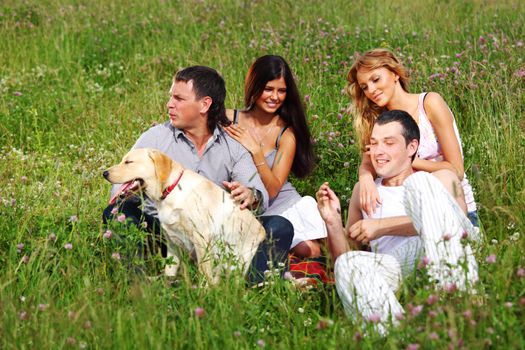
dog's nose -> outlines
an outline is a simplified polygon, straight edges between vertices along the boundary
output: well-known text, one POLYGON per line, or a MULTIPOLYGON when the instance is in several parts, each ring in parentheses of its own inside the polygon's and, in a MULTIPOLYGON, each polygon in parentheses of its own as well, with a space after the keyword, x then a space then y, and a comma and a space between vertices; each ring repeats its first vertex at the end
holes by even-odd
POLYGON ((105 177, 107 179, 109 175, 109 173, 107 170, 103 172, 104 179, 105 177))

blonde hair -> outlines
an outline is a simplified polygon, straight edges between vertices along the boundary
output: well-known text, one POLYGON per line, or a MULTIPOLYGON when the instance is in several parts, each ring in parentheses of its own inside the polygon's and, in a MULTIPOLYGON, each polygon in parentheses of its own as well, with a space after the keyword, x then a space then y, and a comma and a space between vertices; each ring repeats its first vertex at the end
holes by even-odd
POLYGON ((373 49, 357 56, 347 76, 348 85, 346 89, 350 97, 353 101, 353 108, 354 120, 353 125, 358 142, 363 152, 366 146, 369 142, 373 126, 377 117, 385 108, 379 106, 368 99, 357 81, 357 73, 360 69, 371 70, 379 68, 385 68, 399 76, 399 81, 403 90, 408 92, 409 80, 407 69, 401 63, 397 57, 390 51, 386 49, 373 49))

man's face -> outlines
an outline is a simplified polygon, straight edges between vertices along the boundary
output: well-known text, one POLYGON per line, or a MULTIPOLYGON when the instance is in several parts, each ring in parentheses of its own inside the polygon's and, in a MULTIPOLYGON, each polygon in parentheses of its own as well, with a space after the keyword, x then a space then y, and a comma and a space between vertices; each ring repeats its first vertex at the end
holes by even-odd
POLYGON ((191 80, 187 82, 181 81, 174 82, 170 90, 170 98, 167 105, 170 121, 173 126, 179 129, 187 129, 197 125, 202 108, 201 99, 197 99, 193 89, 193 83, 191 80))
POLYGON ((412 161, 411 157, 417 150, 418 143, 415 139, 407 145, 402 134, 403 129, 401 124, 397 122, 392 122, 382 125, 374 125, 372 132, 370 146, 370 156, 374 169, 379 177, 387 179, 392 178, 411 168, 412 161))

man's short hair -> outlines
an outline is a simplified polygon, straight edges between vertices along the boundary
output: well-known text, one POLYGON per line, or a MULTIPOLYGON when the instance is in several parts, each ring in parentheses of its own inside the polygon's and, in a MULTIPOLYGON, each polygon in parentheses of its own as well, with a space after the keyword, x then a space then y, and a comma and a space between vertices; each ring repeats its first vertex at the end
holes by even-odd
POLYGON ((209 67, 203 66, 192 66, 183 69, 176 73, 174 80, 176 82, 187 82, 192 81, 193 87, 193 91, 198 99, 208 96, 212 99, 212 104, 208 111, 208 120, 207 125, 210 132, 214 130, 218 124, 223 125, 229 125, 230 123, 226 116, 225 103, 226 92, 225 83, 223 79, 217 71, 209 67))
MULTIPOLYGON (((419 146, 420 136, 420 131, 418 126, 414 119, 407 112, 400 110, 388 110, 380 114, 376 120, 374 124, 380 125, 384 125, 393 122, 398 122, 402 127, 402 135, 404 138, 407 146, 412 140, 416 139, 419 146)), ((416 154, 414 154, 411 160, 415 159, 416 154)))

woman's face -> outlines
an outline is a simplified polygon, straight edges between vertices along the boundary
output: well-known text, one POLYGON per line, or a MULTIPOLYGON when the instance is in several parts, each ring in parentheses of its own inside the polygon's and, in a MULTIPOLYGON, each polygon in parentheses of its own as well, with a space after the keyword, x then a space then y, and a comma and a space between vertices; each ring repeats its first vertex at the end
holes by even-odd
POLYGON ((367 98, 374 103, 381 107, 386 107, 393 97, 399 76, 386 68, 382 67, 377 69, 367 70, 362 68, 357 71, 357 82, 367 98))
POLYGON ((286 91, 286 84, 284 78, 280 76, 280 78, 273 80, 267 82, 264 89, 262 93, 256 101, 256 107, 268 113, 275 113, 281 107, 285 100, 287 92, 286 91))

